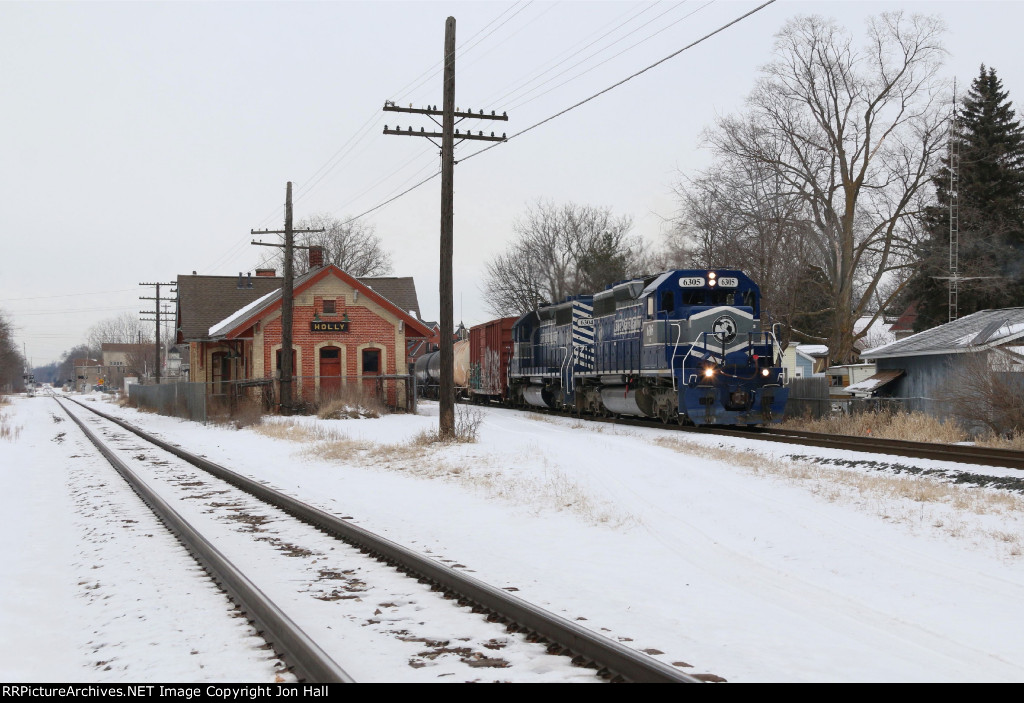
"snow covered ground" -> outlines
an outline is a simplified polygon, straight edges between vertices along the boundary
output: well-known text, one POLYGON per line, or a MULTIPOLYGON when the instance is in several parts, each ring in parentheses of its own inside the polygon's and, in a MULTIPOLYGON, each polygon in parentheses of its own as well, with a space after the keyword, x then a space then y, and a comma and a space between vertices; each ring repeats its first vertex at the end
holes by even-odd
MULTIPOLYGON (((424 403, 418 416, 333 420, 270 418, 263 427, 235 430, 124 410, 93 394, 90 402, 181 445, 436 558, 464 565, 474 575, 695 674, 712 674, 730 681, 1024 681, 1024 501, 1019 493, 953 483, 960 473, 1019 477, 1011 470, 835 451, 585 422, 493 408, 484 410, 477 444, 423 445, 414 438, 436 424, 436 405, 424 403)), ((81 680, 188 680, 169 651, 172 644, 128 626, 131 620, 161 624, 185 593, 187 603, 208 588, 182 580, 147 605, 143 566, 121 546, 132 533, 157 534, 103 496, 120 487, 92 485, 70 422, 53 422, 54 400, 19 397, 0 411, 20 433, 0 439, 0 530, 5 567, 0 573, 0 629, 22 635, 0 642, 0 681, 81 680), (127 663, 134 650, 147 663, 105 670, 99 644, 127 663)), ((199 654, 208 680, 272 681, 279 671, 272 654, 255 648, 245 657, 227 645, 252 635, 243 625, 212 633, 199 654)))

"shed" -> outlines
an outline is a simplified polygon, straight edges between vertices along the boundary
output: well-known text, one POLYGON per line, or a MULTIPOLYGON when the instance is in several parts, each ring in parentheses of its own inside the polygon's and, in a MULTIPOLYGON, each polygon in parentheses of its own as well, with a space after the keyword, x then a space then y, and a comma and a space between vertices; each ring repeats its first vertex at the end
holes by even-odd
POLYGON ((908 409, 918 409, 940 416, 947 414, 947 410, 940 401, 941 397, 956 390, 950 388, 950 379, 968 363, 977 362, 979 353, 984 355, 989 368, 996 370, 995 359, 1014 362, 1000 365, 1000 370, 1020 373, 1022 368, 1017 348, 1024 337, 1024 308, 1006 308, 994 310, 983 310, 953 321, 864 352, 863 357, 874 361, 877 367, 876 380, 882 382, 873 389, 878 397, 903 398, 908 409), (901 373, 877 377, 886 371, 901 373))

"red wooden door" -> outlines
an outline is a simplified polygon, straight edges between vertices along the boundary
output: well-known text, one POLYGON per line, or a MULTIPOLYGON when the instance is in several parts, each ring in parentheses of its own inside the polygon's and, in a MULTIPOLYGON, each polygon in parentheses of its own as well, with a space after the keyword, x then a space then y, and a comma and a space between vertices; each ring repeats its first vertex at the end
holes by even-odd
POLYGON ((322 399, 339 394, 341 385, 341 368, 340 347, 323 347, 320 351, 320 393, 322 399))

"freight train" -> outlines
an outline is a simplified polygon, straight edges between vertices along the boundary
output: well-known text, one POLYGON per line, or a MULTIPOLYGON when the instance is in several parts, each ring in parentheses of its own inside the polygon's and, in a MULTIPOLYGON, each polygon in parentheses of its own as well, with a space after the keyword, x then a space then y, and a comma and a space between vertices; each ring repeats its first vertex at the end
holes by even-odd
MULTIPOLYGON (((780 422, 788 396, 776 336, 762 327, 759 287, 739 270, 678 270, 622 282, 594 295, 573 296, 555 304, 542 305, 518 318, 502 318, 471 328, 469 344, 457 349, 456 366, 469 369, 458 394, 477 400, 497 401, 514 406, 570 410, 580 415, 649 417, 682 424, 751 425, 780 422)), ((439 360, 420 358, 415 366, 419 383, 430 382, 429 366, 439 360)))

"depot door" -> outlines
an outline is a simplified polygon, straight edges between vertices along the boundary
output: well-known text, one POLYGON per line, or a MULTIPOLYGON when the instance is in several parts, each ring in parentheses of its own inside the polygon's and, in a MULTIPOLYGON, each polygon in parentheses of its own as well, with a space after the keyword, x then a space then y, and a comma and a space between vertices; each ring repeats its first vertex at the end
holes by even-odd
POLYGON ((227 352, 216 352, 212 355, 211 362, 213 389, 213 395, 223 395, 227 393, 227 382, 231 380, 231 360, 227 352))
POLYGON ((341 360, 340 347, 322 347, 320 351, 319 358, 320 368, 319 372, 320 378, 320 390, 321 398, 325 398, 339 394, 341 385, 341 360))
POLYGON ((377 398, 379 395, 379 388, 378 379, 374 378, 370 379, 366 377, 376 377, 381 375, 381 351, 378 349, 363 349, 362 355, 363 395, 368 398, 377 398))

